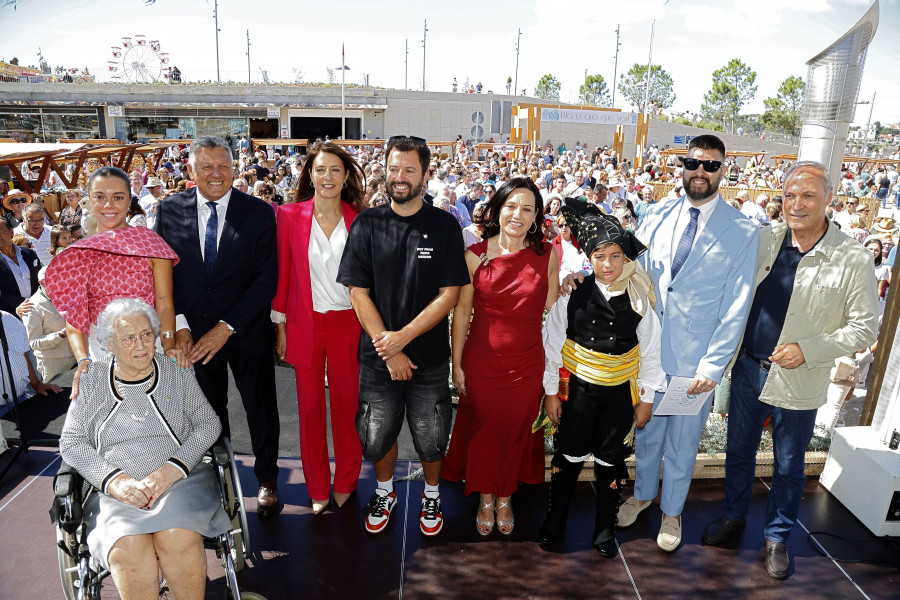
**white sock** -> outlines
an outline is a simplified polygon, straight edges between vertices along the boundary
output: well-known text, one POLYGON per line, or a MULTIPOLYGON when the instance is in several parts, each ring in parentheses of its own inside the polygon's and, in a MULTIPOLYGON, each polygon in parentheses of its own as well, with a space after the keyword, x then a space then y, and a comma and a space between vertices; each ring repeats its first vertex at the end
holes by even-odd
POLYGON ((388 494, 392 492, 394 488, 393 477, 385 482, 377 481, 377 489, 385 490, 388 494))
POLYGON ((432 486, 426 483, 425 484, 425 489, 424 491, 427 496, 433 498, 439 496, 439 486, 437 485, 432 486))

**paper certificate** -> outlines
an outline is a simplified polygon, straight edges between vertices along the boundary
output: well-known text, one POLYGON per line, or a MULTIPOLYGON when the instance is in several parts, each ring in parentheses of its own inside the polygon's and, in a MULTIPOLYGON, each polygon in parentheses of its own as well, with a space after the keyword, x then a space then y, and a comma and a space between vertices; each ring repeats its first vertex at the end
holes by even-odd
POLYGON ((688 394, 687 390, 693 378, 675 376, 671 378, 667 389, 654 414, 659 416, 676 415, 697 415, 712 391, 705 392, 698 394, 688 394))

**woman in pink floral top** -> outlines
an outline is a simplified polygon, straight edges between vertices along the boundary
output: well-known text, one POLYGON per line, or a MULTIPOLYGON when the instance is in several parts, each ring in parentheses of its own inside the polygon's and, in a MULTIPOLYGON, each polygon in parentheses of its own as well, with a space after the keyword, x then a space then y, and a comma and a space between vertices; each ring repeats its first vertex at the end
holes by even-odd
POLYGON ((46 288, 53 303, 66 321, 69 340, 78 362, 74 379, 72 397, 77 396, 79 376, 86 373, 91 362, 105 356, 105 352, 90 334, 99 314, 115 298, 140 298, 156 308, 162 329, 160 338, 165 354, 178 362, 180 367, 187 368, 190 362, 175 346, 175 315, 172 291, 172 268, 180 259, 158 234, 144 227, 128 227, 125 221, 131 200, 130 183, 126 174, 115 167, 104 167, 95 171, 88 184, 88 192, 97 226, 97 233, 70 246, 51 260, 46 273, 46 288))

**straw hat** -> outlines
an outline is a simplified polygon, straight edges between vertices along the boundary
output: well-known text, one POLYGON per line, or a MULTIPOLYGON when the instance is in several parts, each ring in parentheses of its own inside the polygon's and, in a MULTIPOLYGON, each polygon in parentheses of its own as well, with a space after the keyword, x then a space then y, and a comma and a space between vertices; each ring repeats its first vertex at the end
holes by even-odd
POLYGON ((27 200, 26 204, 31 203, 33 200, 32 195, 25 192, 21 190, 15 189, 11 189, 7 195, 3 198, 2 202, 4 207, 8 210, 13 210, 12 208, 11 201, 16 198, 23 198, 27 200))
POLYGON ((145 186, 148 188, 162 186, 164 185, 161 179, 157 177, 149 177, 145 186))
POLYGON ((873 225, 871 229, 872 232, 876 232, 881 234, 896 235, 898 232, 898 228, 893 218, 889 217, 881 217, 873 225))

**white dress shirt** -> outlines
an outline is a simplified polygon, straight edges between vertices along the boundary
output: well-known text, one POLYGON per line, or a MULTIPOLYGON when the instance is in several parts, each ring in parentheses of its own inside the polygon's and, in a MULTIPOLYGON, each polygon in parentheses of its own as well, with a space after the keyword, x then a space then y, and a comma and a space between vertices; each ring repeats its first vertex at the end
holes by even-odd
POLYGON ((15 228, 14 232, 22 234, 32 244, 32 248, 38 256, 43 266, 47 266, 52 257, 49 253, 51 232, 52 228, 45 223, 40 237, 34 237, 24 228, 24 224, 15 228))
MULTIPOLYGON (((640 348, 639 355, 638 387, 644 390, 666 391, 666 376, 661 365, 661 325, 655 311, 648 309, 638 325, 636 332, 640 348)), ((567 308, 571 295, 560 296, 548 314, 542 333, 545 356, 545 369, 543 377, 543 387, 547 395, 558 393, 559 379, 559 370, 562 366, 562 350, 567 338, 568 315, 567 308)), ((595 283, 606 299, 624 294, 626 291, 610 292, 607 286, 594 278, 595 283)), ((641 395, 642 402, 653 403, 654 394, 646 393, 641 395)))
POLYGON ((20 294, 23 298, 28 298, 32 295, 31 284, 31 278, 30 269, 22 255, 21 248, 14 245, 14 249, 16 253, 16 258, 17 262, 12 260, 4 252, 2 257, 7 261, 7 265, 15 278, 20 294))
POLYGON ((670 256, 673 260, 679 243, 691 219, 689 212, 690 208, 698 208, 700 212, 698 218, 697 229, 694 236, 694 240, 692 247, 696 242, 704 228, 716 206, 723 201, 720 194, 717 194, 716 198, 706 203, 699 207, 694 207, 690 200, 685 196, 680 210, 679 211, 672 241, 671 252, 670 256))
POLYGON ((315 218, 313 218, 310 234, 308 253, 313 309, 317 313, 352 309, 348 287, 337 283, 337 275, 348 234, 344 218, 341 219, 329 238, 315 218))
MULTIPOLYGON (((208 200, 203 197, 198 188, 196 197, 198 217, 198 226, 199 244, 202 258, 205 260, 205 248, 206 228, 211 214, 210 209, 207 205, 208 200)), ((224 196, 215 202, 217 215, 218 219, 216 240, 217 248, 220 241, 224 226, 226 213, 233 187, 229 189, 224 196)), ((191 329, 183 313, 176 315, 176 331, 183 329, 191 329)))

